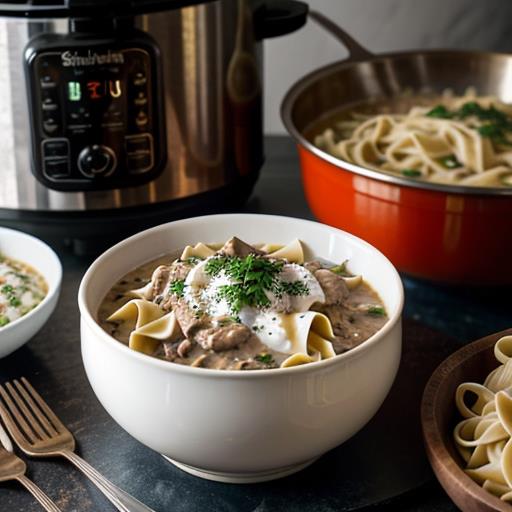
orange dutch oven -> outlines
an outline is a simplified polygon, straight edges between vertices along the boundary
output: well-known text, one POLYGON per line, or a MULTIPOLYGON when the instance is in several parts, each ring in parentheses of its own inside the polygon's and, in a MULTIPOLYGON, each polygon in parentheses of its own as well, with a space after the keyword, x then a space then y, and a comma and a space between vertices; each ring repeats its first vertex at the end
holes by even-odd
POLYGON ((314 71, 292 86, 285 98, 282 107, 282 117, 285 125, 298 144, 303 183, 307 200, 315 216, 321 221, 348 231, 366 240, 381 250, 401 271, 416 276, 442 282, 491 285, 512 283, 512 188, 487 188, 436 184, 383 173, 340 160, 314 146, 310 128, 335 112, 370 100, 388 98, 402 94, 406 91, 440 92, 448 88, 461 95, 469 87, 476 87, 479 94, 499 96, 503 101, 512 102, 512 55, 469 51, 434 50, 375 55, 363 48, 336 25, 319 13, 311 12, 311 16, 345 44, 351 53, 349 58, 314 71))

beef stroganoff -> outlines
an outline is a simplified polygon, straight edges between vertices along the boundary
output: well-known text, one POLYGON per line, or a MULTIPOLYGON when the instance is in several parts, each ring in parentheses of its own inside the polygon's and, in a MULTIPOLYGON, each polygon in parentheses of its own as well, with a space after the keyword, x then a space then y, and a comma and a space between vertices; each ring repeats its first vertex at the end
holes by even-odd
POLYGON ((200 243, 185 248, 178 257, 167 256, 147 264, 129 273, 112 288, 103 301, 98 314, 100 325, 111 335, 135 350, 180 364, 209 368, 237 370, 250 370, 291 367, 333 357, 362 343, 382 327, 387 320, 386 310, 378 296, 363 279, 348 272, 346 262, 336 265, 317 260, 305 262, 302 244, 297 240, 284 247, 271 245, 251 246, 235 237, 221 246, 200 243))
POLYGON ((439 183, 486 187, 512 187, 512 105, 506 104, 495 97, 478 96, 474 91, 468 90, 464 96, 454 96, 448 93, 436 98, 407 95, 390 100, 364 105, 336 114, 313 128, 311 138, 317 147, 340 159, 366 168, 393 173, 404 177, 439 183))

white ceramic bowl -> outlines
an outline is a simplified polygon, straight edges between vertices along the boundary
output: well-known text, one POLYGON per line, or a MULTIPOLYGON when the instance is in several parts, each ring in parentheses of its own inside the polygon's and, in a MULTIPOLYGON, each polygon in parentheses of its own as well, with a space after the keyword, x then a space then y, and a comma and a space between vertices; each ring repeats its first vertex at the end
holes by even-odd
POLYGON ((33 337, 44 325, 54 310, 59 296, 62 276, 62 267, 58 257, 50 247, 40 240, 32 236, 22 232, 6 228, 0 227, 0 253, 13 259, 19 260, 30 265, 44 277, 48 285, 48 293, 41 303, 28 313, 20 318, 0 329, 0 358, 8 355, 19 348, 33 337))
POLYGON ((114 246, 95 261, 84 276, 79 291, 82 357, 89 380, 99 400, 115 421, 139 441, 167 457, 184 470, 209 479, 232 482, 250 482, 268 480, 295 472, 349 438, 364 426, 376 412, 390 389, 399 365, 401 350, 401 316, 403 304, 403 289, 399 275, 391 263, 377 250, 365 242, 345 232, 315 222, 277 216, 232 214, 200 217, 165 224, 140 233, 114 246), (235 235, 250 243, 267 242, 284 244, 297 237, 304 242, 309 256, 320 256, 334 262, 350 259, 350 270, 362 274, 380 295, 388 311, 389 320, 381 330, 355 349, 331 359, 297 367, 246 372, 214 370, 177 365, 133 351, 104 332, 95 320, 99 304, 110 287, 127 272, 151 259, 200 241, 207 243, 224 241, 235 235))

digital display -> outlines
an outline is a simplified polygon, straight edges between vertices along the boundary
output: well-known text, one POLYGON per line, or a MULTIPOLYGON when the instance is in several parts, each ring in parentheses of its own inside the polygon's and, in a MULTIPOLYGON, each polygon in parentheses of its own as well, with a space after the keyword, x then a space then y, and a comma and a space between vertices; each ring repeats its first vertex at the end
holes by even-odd
MULTIPOLYGON (((85 94, 89 100, 99 100, 103 98, 120 98, 123 93, 121 80, 90 80, 84 83, 85 94)), ((82 100, 82 86, 80 82, 76 81, 69 81, 67 85, 68 87, 68 100, 74 102, 82 100)))
POLYGON ((73 81, 69 81, 71 82, 68 82, 68 97, 69 101, 80 101, 82 96, 81 87, 81 86, 80 82, 73 81))

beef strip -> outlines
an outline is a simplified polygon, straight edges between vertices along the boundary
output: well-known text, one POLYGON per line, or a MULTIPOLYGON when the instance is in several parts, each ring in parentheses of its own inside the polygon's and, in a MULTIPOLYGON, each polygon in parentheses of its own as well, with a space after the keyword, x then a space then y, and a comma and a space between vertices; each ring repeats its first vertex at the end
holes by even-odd
POLYGON ((265 253, 246 243, 236 237, 234 237, 225 243, 225 244, 218 252, 218 254, 229 256, 237 256, 243 258, 251 254, 260 255, 264 255, 265 253))
POLYGON ((188 353, 189 353, 193 346, 191 341, 187 338, 182 341, 179 344, 177 348, 177 353, 179 357, 183 358, 187 357, 188 353))
POLYGON ((304 263, 304 267, 310 272, 314 274, 314 272, 321 269, 322 267, 321 263, 318 261, 314 260, 309 262, 304 263))
POLYGON ((278 366, 274 361, 270 364, 266 364, 255 359, 249 358, 251 359, 247 359, 239 361, 234 364, 233 369, 238 370, 255 370, 262 369, 277 368, 278 366))
POLYGON ((161 265, 154 270, 151 280, 151 286, 146 293, 146 299, 150 300, 158 304, 160 308, 167 312, 172 309, 172 304, 171 297, 168 292, 169 284, 177 280, 184 280, 191 269, 190 264, 177 260, 170 265, 161 265))
POLYGON ((201 314, 190 307, 188 303, 183 299, 171 294, 168 301, 175 315, 179 325, 186 338, 193 338, 197 331, 211 327, 211 317, 205 314, 201 314))
POLYGON ((341 305, 349 295, 349 291, 347 285, 342 277, 327 269, 321 269, 314 271, 313 275, 318 281, 325 295, 325 300, 324 304, 327 306, 334 305, 341 305))
POLYGON ((237 323, 232 323, 227 325, 219 327, 213 327, 206 329, 199 330, 195 335, 195 339, 205 350, 212 350, 217 352, 234 349, 245 343, 252 336, 252 332, 250 328, 243 324, 237 323))
POLYGON ((151 285, 146 292, 146 299, 153 300, 157 297, 163 295, 165 291, 168 287, 172 270, 172 267, 168 265, 159 265, 155 270, 152 275, 151 280, 151 285))
POLYGON ((333 348, 336 354, 340 354, 350 350, 361 343, 361 341, 354 338, 342 336, 335 336, 332 342, 333 348))

